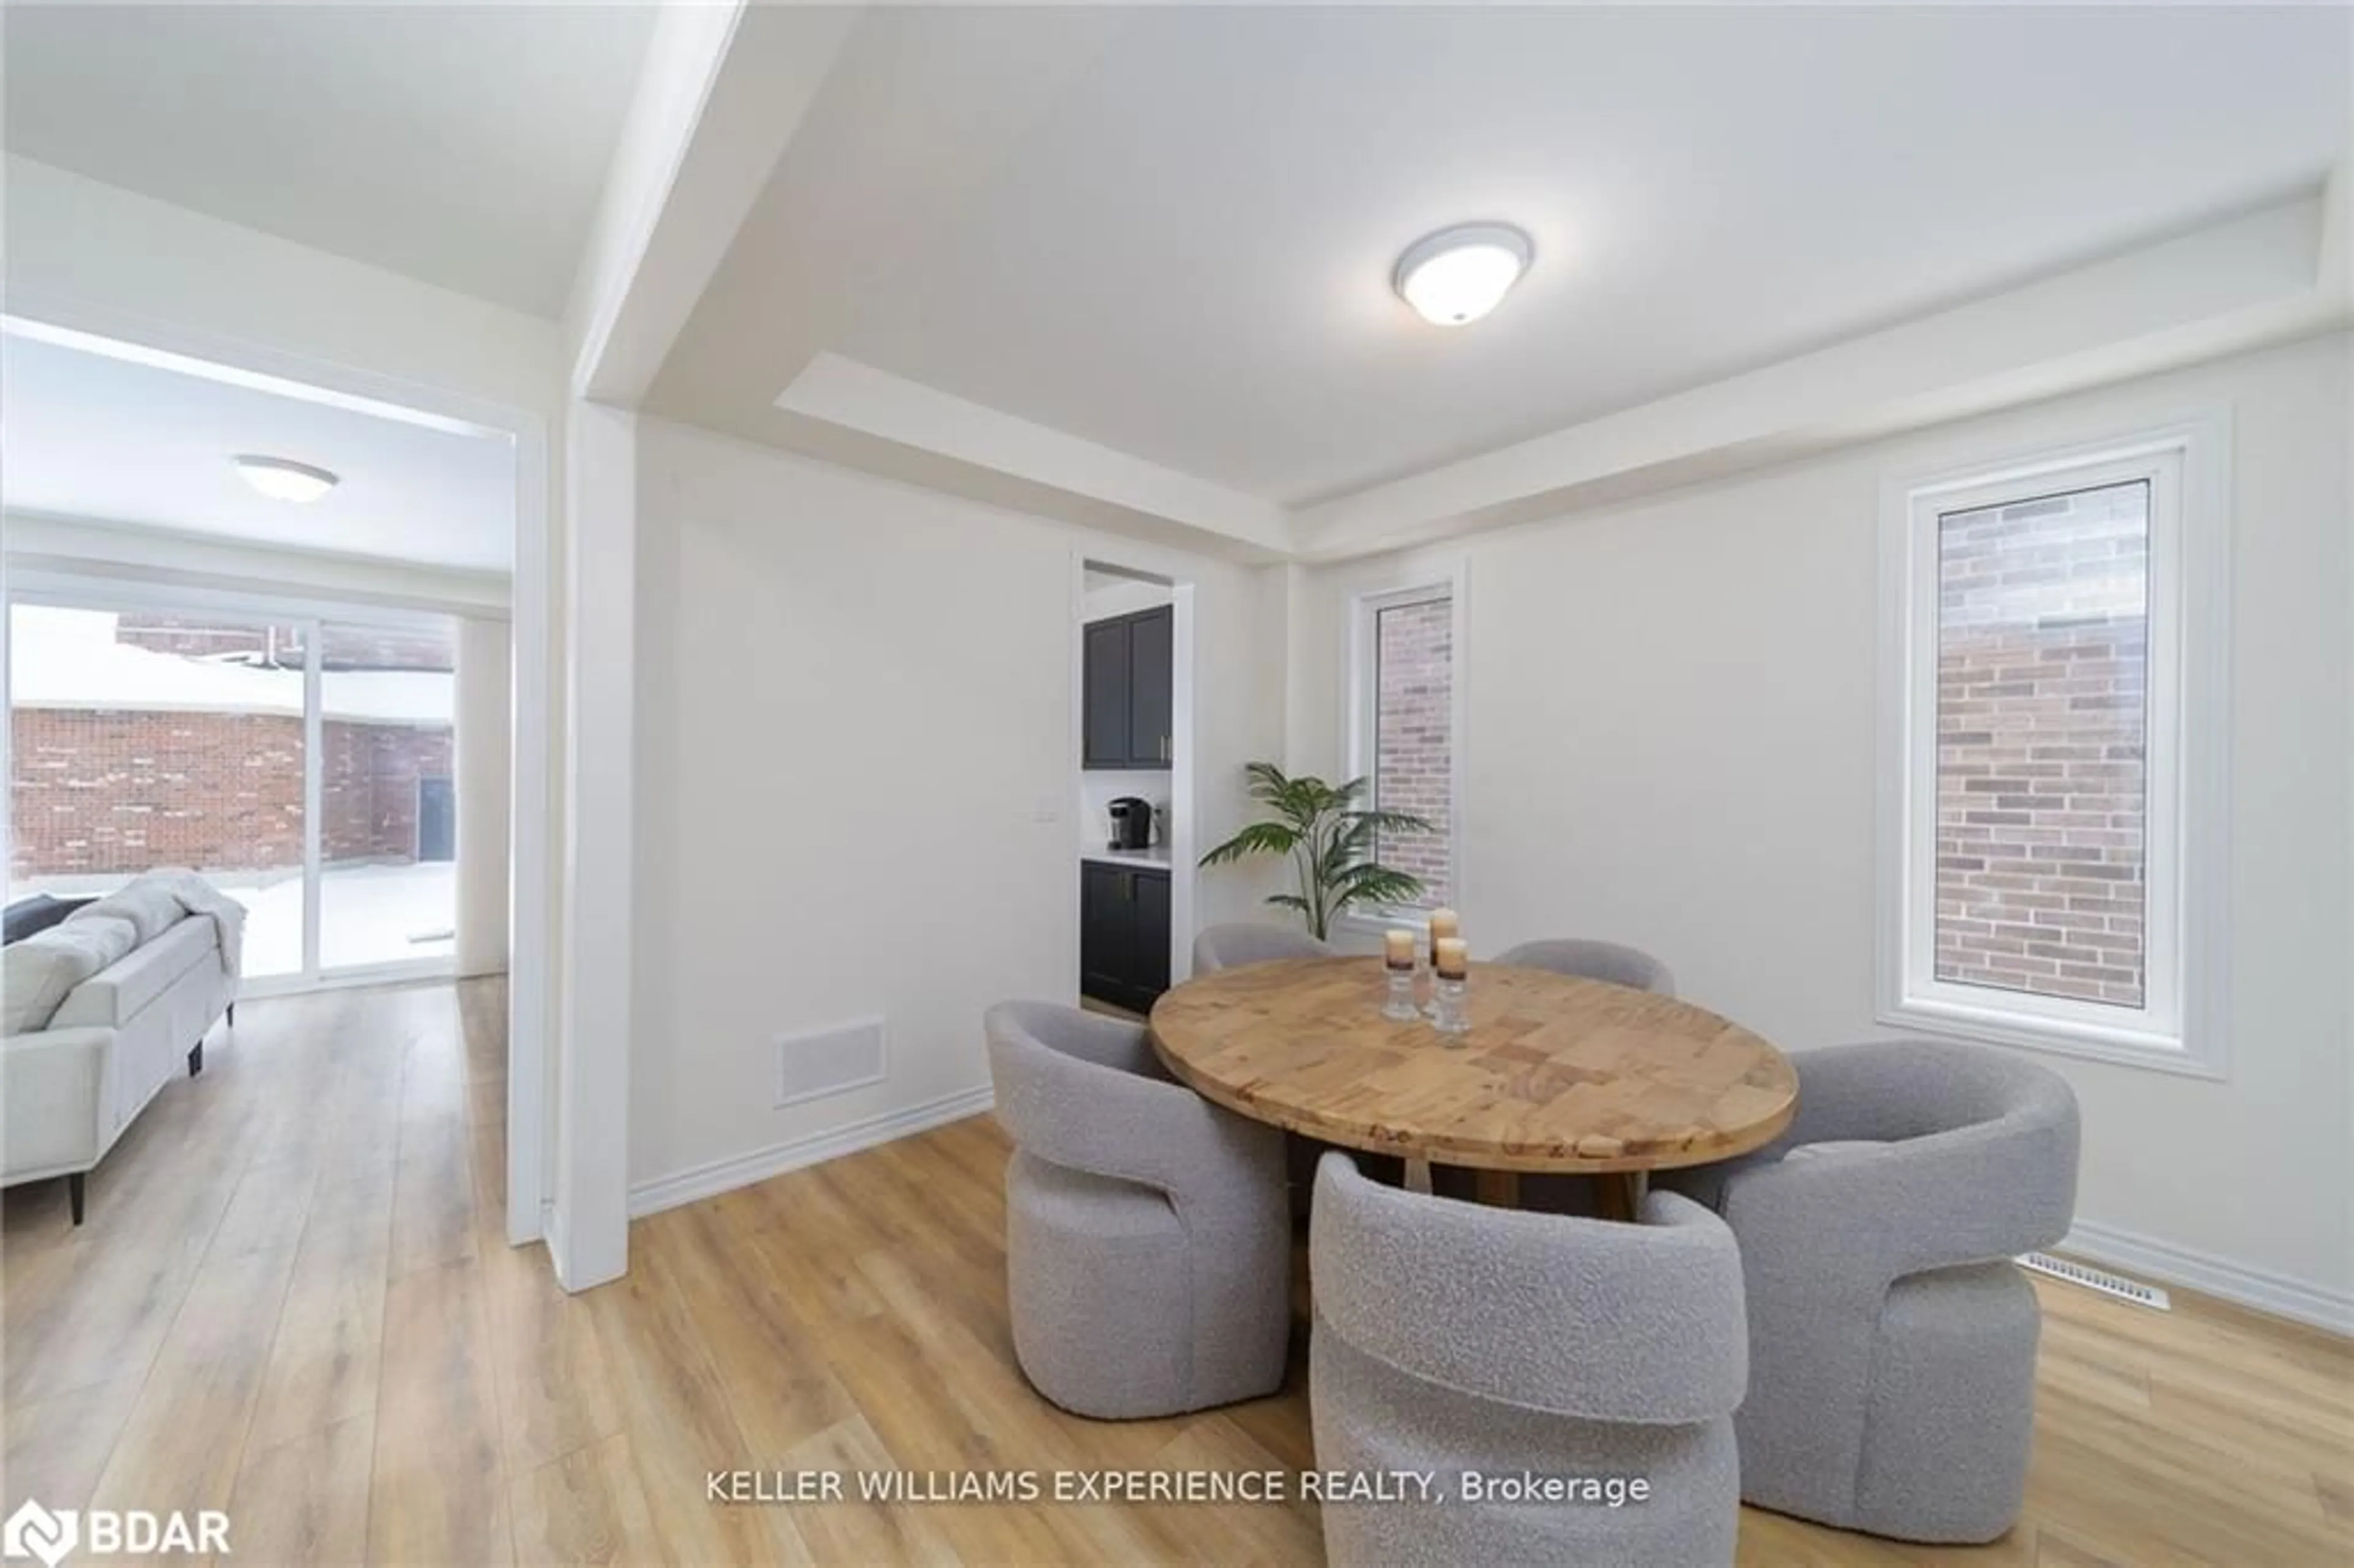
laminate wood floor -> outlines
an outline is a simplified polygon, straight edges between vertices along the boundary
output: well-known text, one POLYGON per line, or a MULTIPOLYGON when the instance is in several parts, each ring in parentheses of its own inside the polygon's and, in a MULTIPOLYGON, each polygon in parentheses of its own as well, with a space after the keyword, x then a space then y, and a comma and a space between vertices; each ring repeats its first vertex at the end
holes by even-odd
MULTIPOLYGON (((5 1505, 230 1510, 232 1563, 1319 1562, 1320 1538, 1310 1505, 717 1505, 705 1500, 705 1470, 1310 1467, 1304 1366, 1280 1396, 1186 1419, 1108 1425, 1063 1414, 1029 1391, 1013 1364, 1003 1298, 1002 1136, 984 1117, 640 1222, 626 1280, 576 1298, 557 1289, 541 1250, 502 1242, 504 995, 496 981, 338 992, 243 1005, 236 1031, 213 1035, 203 1076, 169 1086, 90 1179, 88 1224, 69 1226, 60 1182, 9 1192, 0 1237, 0 1333, 5 1333, 5 1505)), ((2160 1315, 2039 1281, 2047 1313, 2028 1515, 2004 1542, 1972 1552, 1908 1548, 1746 1512, 1744 1563, 2308 1564, 2354 1560, 2354 1350, 2345 1341, 2190 1298, 2160 1315)))

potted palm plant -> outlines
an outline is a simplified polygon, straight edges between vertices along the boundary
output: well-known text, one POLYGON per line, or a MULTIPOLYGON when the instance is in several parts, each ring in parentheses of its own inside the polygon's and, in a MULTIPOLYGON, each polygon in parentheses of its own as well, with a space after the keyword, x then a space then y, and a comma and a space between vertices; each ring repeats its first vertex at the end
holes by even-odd
POLYGON ((1328 939, 1331 922, 1354 904, 1408 904, 1421 896, 1425 884, 1412 874, 1380 865, 1374 856, 1381 832, 1426 832, 1437 831, 1429 821, 1415 814, 1360 807, 1371 786, 1364 777, 1335 786, 1311 775, 1293 779, 1271 763, 1255 762, 1246 765, 1251 796, 1270 809, 1270 819, 1254 822, 1200 858, 1204 868, 1265 854, 1287 854, 1292 859, 1299 892, 1270 895, 1266 902, 1299 912, 1316 938, 1328 939))

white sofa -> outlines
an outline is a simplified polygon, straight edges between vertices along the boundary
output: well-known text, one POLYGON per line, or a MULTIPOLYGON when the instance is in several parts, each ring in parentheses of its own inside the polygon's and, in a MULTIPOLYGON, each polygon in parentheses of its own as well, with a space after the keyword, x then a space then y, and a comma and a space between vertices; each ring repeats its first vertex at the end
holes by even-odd
POLYGON ((116 894, 80 908, 62 923, 8 946, 5 954, 5 1038, 0 1038, 0 1186, 58 1176, 68 1178, 73 1223, 83 1221, 84 1178, 184 1063, 191 1075, 201 1071, 204 1037, 226 1012, 233 1023, 243 909, 188 873, 143 875, 116 894))

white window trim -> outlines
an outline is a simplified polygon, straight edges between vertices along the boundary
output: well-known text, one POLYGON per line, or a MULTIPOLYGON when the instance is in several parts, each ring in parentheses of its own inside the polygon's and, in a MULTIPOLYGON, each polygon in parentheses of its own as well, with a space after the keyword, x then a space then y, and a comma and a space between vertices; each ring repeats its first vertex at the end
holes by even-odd
MULTIPOLYGON (((1343 779, 1373 776, 1377 693, 1374 643, 1377 614, 1385 609, 1446 597, 1450 601, 1449 800, 1447 858, 1449 895, 1457 911, 1465 908, 1463 836, 1467 693, 1468 564, 1460 560, 1352 593, 1344 622, 1342 657, 1348 716, 1343 779)), ((1395 927, 1427 932, 1427 910, 1360 905, 1341 916, 1339 928, 1373 934, 1395 927)))
POLYGON ((2208 1078, 2226 1076, 2228 893, 2229 415, 2219 411, 2156 429, 1890 482, 1883 498, 1881 568, 1877 1020, 1885 1024, 2208 1078), (2072 490, 2138 479, 2152 482, 2147 749, 2146 1008, 2139 1010, 1941 982, 1934 978, 1935 831, 1916 832, 1917 810, 1935 810, 1936 520, 1940 514, 2020 498, 2045 482, 2072 490))

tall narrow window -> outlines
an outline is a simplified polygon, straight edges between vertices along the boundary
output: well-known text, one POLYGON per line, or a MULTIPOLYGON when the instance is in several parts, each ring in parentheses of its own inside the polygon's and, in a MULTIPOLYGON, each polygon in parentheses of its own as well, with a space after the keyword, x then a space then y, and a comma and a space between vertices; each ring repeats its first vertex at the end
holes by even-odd
POLYGON ((1937 522, 1936 766, 1934 975, 1940 981, 2140 1009, 2147 1000, 2148 638, 2150 481, 2140 479, 1939 515, 1937 522))
POLYGON ((1426 909, 1452 904, 1457 896, 1455 864, 1456 630, 1455 597, 1452 583, 1440 583, 1373 596, 1360 600, 1354 673, 1359 699, 1352 774, 1371 777, 1373 802, 1383 810, 1412 813, 1432 821, 1436 832, 1383 832, 1377 836, 1376 855, 1383 865, 1419 877, 1426 890, 1414 907, 1426 909))
POLYGON ((1888 848, 1891 928, 1883 945, 1882 1017, 2025 1044, 2198 1068, 2207 1065, 2189 1028, 2193 991, 2190 893, 2205 831, 2189 768, 2187 650, 2202 633, 2214 585, 2186 594, 2189 437, 2175 437, 2009 471, 1976 474, 1913 489, 1901 521, 1902 620, 1893 743, 1901 779, 1888 848))

